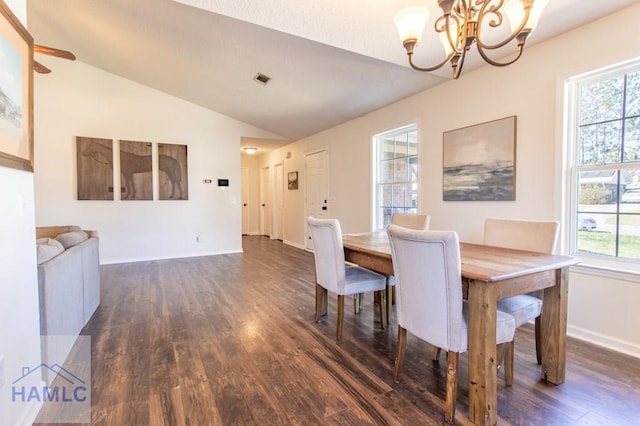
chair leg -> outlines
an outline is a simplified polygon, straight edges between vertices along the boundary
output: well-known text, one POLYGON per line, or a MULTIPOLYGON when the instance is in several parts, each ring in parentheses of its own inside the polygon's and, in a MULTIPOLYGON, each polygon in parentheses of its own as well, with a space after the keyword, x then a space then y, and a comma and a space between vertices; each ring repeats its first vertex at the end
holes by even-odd
POLYGON ((344 295, 338 295, 337 304, 337 321, 336 340, 339 341, 342 339, 342 332, 344 320, 344 295))
POLYGON ((432 362, 436 362, 435 363, 439 362, 439 360, 441 352, 441 348, 437 347, 435 347, 433 348, 432 357, 432 362))
POLYGON ((454 419, 457 395, 457 367, 459 355, 459 352, 447 351, 447 369, 446 390, 445 413, 445 422, 449 423, 453 423, 454 419))
POLYGON ((389 282, 389 278, 387 276, 386 297, 387 317, 387 321, 389 322, 391 318, 391 314, 393 301, 393 291, 394 287, 389 285, 388 282, 389 282))
POLYGON ((540 316, 539 316, 535 318, 535 344, 536 350, 537 364, 540 365, 542 364, 541 341, 541 325, 540 316))
POLYGON ((359 294, 354 294, 354 314, 358 314, 361 310, 362 306, 362 293, 357 293, 359 294))
POLYGON ((321 317, 327 315, 327 300, 328 294, 327 290, 320 285, 316 284, 316 301, 315 318, 316 322, 320 321, 321 317))
POLYGON ((379 304, 380 313, 381 329, 384 329, 388 324, 387 310, 386 291, 384 290, 380 290, 382 291, 378 291, 380 303, 379 304))
POLYGON ((393 379, 397 384, 399 374, 402 368, 404 359, 406 346, 406 337, 407 333, 406 329, 398 325, 398 333, 396 351, 396 355, 394 369, 394 374, 393 379))
POLYGON ((507 348, 504 361, 505 375, 505 382, 507 386, 512 386, 513 382, 514 364, 514 354, 515 344, 513 340, 505 344, 507 348))

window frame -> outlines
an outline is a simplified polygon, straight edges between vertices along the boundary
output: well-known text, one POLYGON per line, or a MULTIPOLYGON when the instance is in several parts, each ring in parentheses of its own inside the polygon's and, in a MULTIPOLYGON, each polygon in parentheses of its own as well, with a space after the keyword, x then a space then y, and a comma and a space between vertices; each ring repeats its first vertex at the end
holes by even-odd
MULTIPOLYGON (((416 200, 416 204, 408 209, 418 212, 419 200, 419 160, 420 132, 417 122, 413 122, 387 131, 378 132, 372 136, 372 150, 373 154, 372 177, 372 230, 383 230, 385 226, 384 223, 384 215, 380 213, 384 207, 382 204, 381 187, 388 185, 415 185, 416 200), (415 157, 415 179, 411 179, 412 175, 410 168, 411 160, 408 160, 408 179, 380 182, 381 170, 382 172, 381 162, 389 159, 381 159, 381 151, 382 147, 380 143, 384 138, 395 137, 406 133, 416 132, 416 142, 415 155, 408 152, 405 158, 409 159, 415 157)), ((394 147, 394 155, 391 159, 395 160, 402 157, 397 155, 397 152, 394 147)), ((393 204, 387 208, 396 209, 393 204)))
MULTIPOLYGON (((578 157, 580 151, 579 144, 579 91, 581 86, 640 71, 640 57, 633 60, 599 69, 567 78, 564 83, 564 109, 563 114, 565 129, 565 170, 566 182, 565 191, 569 198, 564 208, 565 235, 567 244, 566 249, 569 254, 583 259, 576 269, 599 270, 606 274, 623 273, 629 280, 640 282, 640 259, 623 257, 592 253, 578 250, 578 244, 579 186, 579 177, 581 172, 611 170, 621 171, 627 169, 640 169, 640 161, 626 162, 619 160, 614 163, 606 163, 594 165, 580 165, 578 157)), ((618 185, 618 194, 616 210, 613 214, 618 215, 622 214, 620 207, 620 190, 618 185)))

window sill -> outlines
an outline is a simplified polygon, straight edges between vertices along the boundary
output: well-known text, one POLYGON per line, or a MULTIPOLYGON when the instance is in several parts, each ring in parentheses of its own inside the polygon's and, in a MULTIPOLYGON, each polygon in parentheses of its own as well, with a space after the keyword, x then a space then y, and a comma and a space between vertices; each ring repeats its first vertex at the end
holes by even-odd
POLYGON ((640 273, 632 270, 627 270, 619 268, 614 268, 605 266, 582 263, 571 267, 571 272, 611 279, 619 280, 637 283, 640 283, 640 273))

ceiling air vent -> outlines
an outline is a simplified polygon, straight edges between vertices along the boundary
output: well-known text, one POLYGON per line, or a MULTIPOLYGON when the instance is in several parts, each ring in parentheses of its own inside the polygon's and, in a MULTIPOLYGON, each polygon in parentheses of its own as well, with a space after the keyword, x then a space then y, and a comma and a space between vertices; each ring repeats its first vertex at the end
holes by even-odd
POLYGON ((266 85, 271 79, 271 78, 261 73, 258 73, 254 78, 254 80, 261 84, 266 85))

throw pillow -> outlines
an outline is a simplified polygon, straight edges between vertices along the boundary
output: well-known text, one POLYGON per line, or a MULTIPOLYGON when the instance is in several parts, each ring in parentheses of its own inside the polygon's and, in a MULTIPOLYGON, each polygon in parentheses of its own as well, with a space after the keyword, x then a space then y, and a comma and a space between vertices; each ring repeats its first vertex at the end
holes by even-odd
POLYGON ((63 245, 58 241, 54 239, 48 238, 41 238, 36 240, 37 248, 37 261, 38 265, 46 262, 64 251, 63 245))
POLYGON ((73 231, 71 232, 65 232, 57 235, 55 239, 60 242, 65 250, 88 239, 88 234, 83 231, 73 231))

